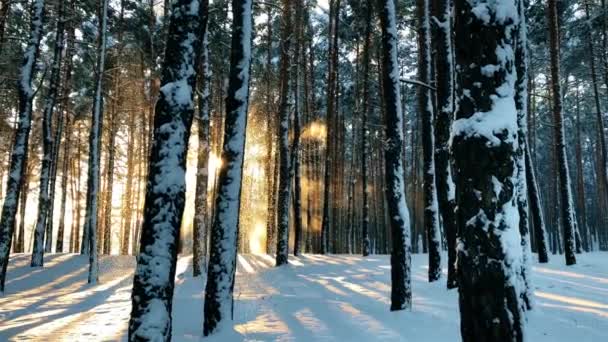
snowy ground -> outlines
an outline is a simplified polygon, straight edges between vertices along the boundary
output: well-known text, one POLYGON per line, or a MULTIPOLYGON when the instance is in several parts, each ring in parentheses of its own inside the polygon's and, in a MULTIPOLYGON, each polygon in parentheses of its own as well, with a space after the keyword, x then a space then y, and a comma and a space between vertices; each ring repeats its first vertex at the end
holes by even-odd
MULTIPOLYGON (((439 284, 427 284, 426 279, 426 255, 413 255, 413 281, 414 307, 412 312, 389 313, 389 259, 385 256, 360 257, 307 255, 297 258, 290 257, 291 266, 280 269, 273 268, 274 259, 266 255, 240 255, 237 276, 234 331, 225 332, 210 339, 201 339, 203 279, 191 277, 191 257, 181 257, 178 264, 174 308, 173 341, 459 341, 459 322, 456 291, 444 290, 444 278, 439 284)), ((108 341, 125 340, 129 312, 134 258, 122 256, 101 257, 101 284, 89 287, 86 283, 86 259, 77 255, 50 255, 45 258, 45 268, 29 268, 30 255, 12 255, 7 275, 6 292, 0 299, 0 341, 108 341)), ((593 253, 578 256, 579 263, 573 267, 564 267, 562 257, 554 256, 549 265, 533 265, 533 281, 536 297, 536 308, 529 316, 528 341, 608 341, 608 253, 593 253)))

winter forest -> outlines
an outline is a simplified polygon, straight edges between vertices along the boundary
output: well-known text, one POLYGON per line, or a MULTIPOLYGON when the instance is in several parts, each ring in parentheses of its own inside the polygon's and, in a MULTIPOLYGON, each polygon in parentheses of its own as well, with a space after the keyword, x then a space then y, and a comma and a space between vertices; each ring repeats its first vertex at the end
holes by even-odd
POLYGON ((608 90, 608 8, 605 0, 0 0, 0 341, 498 341, 608 341, 608 90))

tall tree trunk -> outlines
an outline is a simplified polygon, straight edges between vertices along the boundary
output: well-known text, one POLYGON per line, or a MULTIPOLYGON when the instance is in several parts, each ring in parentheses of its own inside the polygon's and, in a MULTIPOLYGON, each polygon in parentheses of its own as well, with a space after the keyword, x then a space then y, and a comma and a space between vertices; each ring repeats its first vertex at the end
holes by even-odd
MULTIPOLYGON (((60 154, 61 140, 65 127, 69 127, 69 114, 68 109, 70 100, 69 95, 71 91, 71 81, 73 65, 72 57, 74 53, 74 46, 75 36, 73 19, 67 19, 66 38, 67 45, 65 55, 65 69, 63 79, 61 102, 61 108, 55 130, 53 148, 53 158, 51 172, 50 198, 49 213, 51 219, 47 220, 46 236, 52 236, 54 206, 55 200, 57 172, 60 154)), ((56 246, 56 251, 63 248, 64 217, 65 213, 64 192, 62 191, 62 199, 60 211, 60 226, 58 230, 56 246)), ((67 172, 69 164, 67 154, 64 153, 64 165, 62 169, 67 172)), ((69 1, 69 6, 68 11, 75 12, 75 1, 69 1)), ((45 252, 51 252, 51 240, 49 239, 45 245, 45 252)), ((66 132, 66 144, 69 144, 68 132, 66 132)), ((62 190, 67 189, 62 183, 62 190)), ((69 150, 64 149, 65 152, 69 150)))
POLYGON ((222 156, 224 167, 220 170, 216 203, 217 210, 211 232, 210 257, 205 295, 204 314, 204 334, 208 335, 214 332, 218 325, 232 318, 233 308, 233 294, 236 266, 236 252, 239 222, 239 211, 245 138, 247 119, 251 57, 252 23, 252 0, 232 0, 233 24, 230 66, 230 73, 226 103, 226 111, 224 144, 222 156))
POLYGON ((303 19, 304 3, 301 1, 296 1, 295 5, 295 38, 296 42, 293 55, 296 62, 295 64, 294 85, 294 111, 293 144, 291 157, 293 161, 291 168, 294 190, 294 199, 293 203, 294 213, 294 248, 293 250, 294 256, 299 256, 301 249, 301 243, 303 231, 302 222, 302 205, 301 200, 302 196, 301 177, 301 171, 300 166, 302 162, 303 154, 300 141, 301 133, 301 122, 303 114, 303 104, 306 100, 302 96, 302 69, 305 65, 305 49, 303 49, 303 27, 304 17, 303 19))
MULTIPOLYGON (((111 253, 112 211, 112 204, 114 177, 115 149, 116 134, 118 133, 118 124, 116 116, 116 109, 121 107, 115 103, 112 109, 108 111, 109 116, 108 120, 110 125, 109 140, 106 146, 108 150, 106 169, 106 178, 104 202, 103 221, 103 235, 101 240, 103 249, 103 254, 109 255, 111 253)), ((118 66, 116 66, 113 81, 115 82, 114 87, 116 96, 120 97, 117 77, 118 77, 120 70, 118 66)), ((130 150, 133 148, 134 142, 130 141, 128 149, 130 150)), ((128 174, 127 177, 131 177, 132 170, 128 170, 128 174)), ((120 100, 112 100, 117 101, 120 103, 120 100)))
POLYGON ((275 164, 272 157, 276 154, 273 150, 273 142, 275 135, 275 116, 272 107, 273 99, 272 82, 272 7, 270 4, 266 4, 267 13, 267 28, 266 49, 266 67, 264 76, 265 86, 265 113, 267 120, 267 124, 266 129, 267 133, 266 138, 266 146, 267 152, 265 165, 266 187, 267 197, 268 195, 267 206, 266 235, 266 252, 273 255, 276 245, 275 230, 276 226, 275 203, 276 186, 275 177, 275 164))
POLYGON ((554 134, 556 150, 557 166, 560 188, 560 206, 564 229, 564 240, 566 263, 568 265, 572 265, 576 263, 575 250, 575 226, 576 222, 571 189, 571 185, 568 167, 562 113, 562 98, 560 80, 559 50, 560 46, 559 39, 559 29, 556 0, 548 0, 548 7, 550 46, 550 55, 552 100, 554 123, 554 134))
POLYGON ((514 66, 518 17, 516 10, 517 0, 477 1, 457 0, 455 28, 456 33, 455 48, 459 74, 458 98, 459 104, 453 128, 452 147, 455 161, 456 181, 457 220, 459 244, 457 259, 458 282, 462 341, 523 341, 525 322, 520 273, 525 262, 521 249, 521 237, 518 225, 518 211, 516 185, 518 177, 517 162, 517 137, 518 123, 515 102, 515 85, 517 74, 514 66), (499 16, 498 12, 505 8, 513 8, 499 16))
POLYGON ((330 233, 330 227, 331 221, 330 212, 332 204, 330 199, 333 187, 332 182, 334 178, 333 169, 334 148, 335 144, 333 143, 336 126, 334 123, 337 110, 337 78, 338 56, 338 25, 340 9, 340 0, 330 0, 329 27, 329 59, 328 63, 327 102, 326 123, 325 154, 323 206, 321 236, 321 254, 328 253, 328 248, 330 233))
POLYGON ((60 213, 57 234, 56 248, 55 253, 64 253, 64 241, 65 219, 67 196, 69 164, 70 159, 69 156, 71 140, 72 129, 66 100, 62 109, 66 118, 65 124, 67 129, 66 132, 66 140, 64 144, 63 153, 62 169, 61 190, 60 213))
POLYGON ((579 85, 576 83, 576 141, 575 152, 577 175, 577 202, 579 213, 578 217, 579 219, 579 227, 582 227, 583 244, 585 251, 591 251, 590 247, 589 238, 590 236, 586 217, 587 213, 585 199, 585 178, 583 168, 582 133, 580 115, 580 102, 579 85))
POLYGON ((89 254, 89 266, 88 283, 96 283, 98 280, 98 260, 97 249, 98 197, 100 176, 101 138, 103 119, 103 81, 105 69, 107 22, 108 0, 103 0, 99 12, 99 31, 96 69, 95 90, 89 140, 89 157, 87 175, 87 189, 86 200, 85 219, 83 231, 86 232, 88 243, 86 247, 85 254, 89 254))
POLYGON ((515 81, 515 106, 517 113, 517 123, 518 143, 516 153, 517 176, 516 189, 517 204, 519 215, 519 230, 521 237, 522 258, 523 260, 520 276, 523 281, 524 288, 520 293, 527 309, 531 309, 532 305, 532 289, 530 285, 530 271, 528 265, 531 256, 529 228, 529 220, 528 195, 525 165, 525 155, 528 131, 527 124, 528 106, 528 92, 527 88, 528 80, 527 26, 526 21, 524 0, 516 0, 517 12, 519 19, 519 23, 516 28, 515 49, 515 67, 517 78, 515 81))
POLYGON ((187 151, 191 125, 194 113, 194 103, 193 99, 196 82, 196 64, 201 53, 202 30, 201 16, 208 12, 207 6, 200 5, 198 0, 178 0, 173 2, 167 38, 166 51, 162 67, 162 76, 160 97, 156 105, 153 142, 151 150, 139 255, 133 285, 131 315, 129 325, 129 341, 149 340, 160 341, 170 341, 172 329, 172 303, 177 257, 177 245, 185 201, 185 174, 187 151))
POLYGON ((446 237, 448 256, 448 264, 447 287, 449 289, 457 287, 456 268, 456 232, 454 187, 450 167, 450 154, 449 147, 450 127, 454 113, 454 77, 452 37, 452 8, 450 0, 434 0, 434 15, 436 22, 433 39, 435 59, 435 70, 437 109, 435 120, 435 172, 439 212, 441 216, 442 226, 446 237))
MULTIPOLYGON (((433 124, 434 120, 434 109, 430 89, 418 86, 417 91, 418 111, 422 121, 423 155, 423 187, 424 209, 424 224, 427 241, 429 262, 428 277, 429 283, 441 278, 441 257, 440 253, 441 243, 438 210, 438 204, 435 173, 435 163, 434 156, 435 148, 433 124)), ((420 81, 428 85, 431 80, 431 48, 429 0, 417 0, 418 32, 418 75, 420 81)), ((397 104, 401 107, 401 101, 397 104)))
POLYGON ((289 218, 290 192, 291 187, 290 170, 289 131, 290 112, 289 97, 290 75, 289 71, 290 67, 290 52, 292 29, 291 17, 292 7, 290 0, 282 0, 283 10, 281 35, 280 78, 280 100, 278 116, 279 120, 279 174, 277 224, 276 266, 280 266, 288 263, 289 218))
POLYGON ((5 197, 0 218, 0 293, 4 292, 4 287, 12 240, 20 192, 23 181, 24 167, 28 158, 28 139, 31 126, 32 108, 34 93, 32 86, 32 81, 35 75, 35 69, 43 27, 44 7, 44 0, 34 0, 31 5, 30 35, 25 49, 18 88, 19 98, 19 113, 17 129, 15 136, 11 158, 9 176, 7 181, 5 197))
POLYGON ((362 188, 362 216, 361 225, 362 255, 367 257, 370 253, 370 245, 369 226, 370 222, 369 211, 368 172, 368 154, 369 148, 368 125, 368 118, 370 111, 370 68, 372 28, 372 13, 374 8, 371 0, 365 0, 365 35, 363 51, 363 73, 361 118, 362 118, 361 127, 361 166, 362 188))
MULTIPOLYGON (((208 166, 210 147, 209 135, 210 131, 210 85, 209 50, 208 33, 207 29, 208 17, 207 13, 203 13, 202 22, 203 36, 201 56, 201 60, 199 68, 199 80, 200 88, 197 117, 198 129, 198 151, 196 187, 195 200, 195 212, 193 226, 193 276, 198 276, 202 274, 207 264, 208 226, 207 194, 208 176, 208 166)), ((204 0, 204 6, 208 7, 208 0, 204 0)))
POLYGON ((396 20, 395 5, 393 0, 382 0, 380 14, 382 32, 382 44, 383 106, 385 111, 384 118, 386 134, 385 163, 386 193, 392 238, 391 267, 391 311, 407 309, 411 309, 411 258, 409 214, 406 203, 403 173, 403 160, 402 156, 403 136, 403 116, 401 108, 401 96, 400 92, 397 54, 398 46, 398 38, 396 26, 396 20))

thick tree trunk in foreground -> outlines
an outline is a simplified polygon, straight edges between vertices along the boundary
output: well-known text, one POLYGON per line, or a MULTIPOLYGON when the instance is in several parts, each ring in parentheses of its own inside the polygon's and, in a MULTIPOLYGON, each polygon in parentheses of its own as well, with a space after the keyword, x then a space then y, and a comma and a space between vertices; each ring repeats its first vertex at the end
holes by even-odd
POLYGON ((563 121, 562 98, 560 81, 559 36, 559 29, 556 0, 548 0, 548 7, 550 46, 551 83, 554 126, 554 142, 556 147, 557 171, 559 179, 560 193, 560 205, 561 217, 563 221, 564 233, 564 241, 566 264, 571 265, 576 264, 575 249, 575 238, 576 222, 574 209, 573 205, 574 203, 571 191, 571 185, 568 167, 564 133, 563 121))
POLYGON ((436 19, 433 39, 435 58, 435 69, 437 108, 435 120, 435 173, 439 211, 447 244, 448 262, 447 289, 457 288, 456 271, 456 232, 454 187, 450 167, 450 152, 449 148, 450 126, 452 122, 454 113, 454 86, 453 48, 452 43, 452 8, 450 0, 434 0, 434 15, 436 19))
POLYGON ((517 111, 515 105, 515 89, 516 75, 514 50, 518 17, 516 9, 516 0, 478 1, 456 0, 456 59, 459 69, 459 106, 453 128, 453 139, 452 146, 455 161, 458 238, 458 282, 462 340, 466 342, 473 341, 523 341, 525 320, 521 289, 521 272, 524 262, 522 255, 516 187, 518 178, 517 161, 517 111), (497 18, 496 13, 502 10, 503 17, 497 18), (513 9, 505 12, 504 8, 513 9))
POLYGON ((132 308, 129 326, 129 341, 171 341, 173 291, 177 257, 177 244, 185 201, 185 169, 189 135, 194 112, 194 91, 196 83, 196 65, 201 51, 202 29, 201 15, 209 9, 205 6, 199 6, 199 0, 178 0, 173 3, 169 25, 166 53, 162 67, 162 77, 159 100, 156 105, 153 142, 151 150, 139 255, 134 279, 132 297, 132 308))
POLYGON ((19 112, 17 128, 11 158, 9 176, 7 181, 5 197, 0 218, 0 293, 4 292, 4 287, 14 229, 18 203, 23 181, 24 167, 28 158, 28 139, 31 126, 32 108, 34 93, 32 86, 32 81, 35 75, 35 67, 39 52, 39 46, 42 35, 44 11, 44 0, 35 0, 31 6, 30 34, 24 55, 20 78, 18 85, 19 101, 19 112))
POLYGON ((385 110, 384 117, 387 145, 385 151, 385 162, 386 194, 392 242, 391 263, 391 311, 410 309, 412 301, 410 268, 411 268, 410 232, 409 214, 406 203, 405 194, 402 151, 403 141, 403 116, 402 112, 397 55, 398 45, 394 0, 382 0, 380 14, 382 30, 382 48, 383 102, 385 110))
POLYGON ((233 302, 233 294, 236 266, 237 243, 239 220, 240 197, 249 93, 252 29, 252 0, 233 0, 232 5, 234 16, 232 36, 230 67, 230 73, 226 103, 226 111, 224 141, 222 156, 224 163, 219 175, 216 205, 217 210, 211 232, 210 255, 204 305, 204 334, 209 335, 232 318, 233 302))
POLYGON ((290 52, 292 28, 291 19, 291 15, 292 9, 290 0, 282 0, 283 9, 281 37, 280 94, 280 100, 278 117, 279 121, 279 177, 277 221, 278 225, 277 233, 276 266, 280 266, 288 263, 289 216, 291 183, 290 174, 289 128, 290 114, 289 96, 290 76, 290 52))
MULTIPOLYGON (((435 149, 433 124, 434 120, 434 111, 430 89, 423 87, 417 87, 418 111, 422 121, 423 159, 423 187, 424 209, 424 227, 427 241, 429 262, 428 277, 429 283, 441 278, 441 257, 440 253, 441 243, 435 173, 435 164, 434 155, 435 149)), ((419 48, 418 59, 418 77, 421 82, 429 84, 431 80, 431 51, 429 0, 417 0, 418 32, 418 44, 419 48)))

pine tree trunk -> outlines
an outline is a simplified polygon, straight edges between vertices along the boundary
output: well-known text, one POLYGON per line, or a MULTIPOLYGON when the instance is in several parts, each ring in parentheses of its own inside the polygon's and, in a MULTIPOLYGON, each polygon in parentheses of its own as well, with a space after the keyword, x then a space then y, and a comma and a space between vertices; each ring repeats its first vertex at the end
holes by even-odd
POLYGON ((446 237, 448 256, 448 265, 447 288, 449 289, 457 287, 456 274, 456 232, 454 187, 450 167, 450 152, 449 147, 450 127, 454 113, 454 89, 453 85, 454 79, 452 36, 452 9, 451 2, 447 0, 434 0, 434 15, 436 22, 433 38, 435 61, 435 69, 437 110, 434 129, 435 135, 435 173, 439 211, 444 232, 446 237))
POLYGON ((171 341, 172 304, 177 258, 177 245, 185 201, 185 173, 188 142, 194 111, 194 91, 196 83, 196 66, 201 51, 202 31, 201 16, 208 11, 207 6, 199 5, 199 0, 178 0, 173 2, 167 38, 166 51, 162 67, 162 77, 159 100, 156 105, 154 124, 154 135, 150 159, 140 246, 133 286, 131 315, 129 325, 129 341, 171 341))
POLYGON ((517 187, 518 176, 517 163, 517 139, 518 121, 515 103, 515 85, 517 73, 514 67, 518 16, 516 10, 516 0, 484 1, 470 2, 466 0, 456 0, 455 39, 456 60, 459 68, 458 107, 452 133, 452 146, 455 162, 458 239, 457 267, 462 341, 523 341, 525 320, 521 284, 521 271, 525 264, 521 249, 521 237, 518 224, 517 187), (503 11, 503 16, 497 17, 496 12, 506 8, 513 8, 513 11, 503 11), (485 12, 480 12, 478 8, 484 8, 485 12))
MULTIPOLYGON (((50 218, 47 222, 46 232, 46 236, 52 236, 53 224, 53 216, 55 199, 57 174, 61 145, 61 140, 64 130, 69 124, 69 119, 68 106, 70 101, 69 96, 71 89, 71 81, 73 65, 72 57, 74 53, 74 43, 75 37, 73 20, 69 19, 64 19, 68 26, 66 29, 67 43, 65 55, 65 68, 62 85, 61 108, 55 130, 53 148, 53 156, 51 172, 50 197, 49 212, 50 218)), ((59 249, 60 242, 63 250, 63 238, 64 226, 61 226, 61 234, 58 226, 58 232, 55 252, 59 249)), ((60 211, 60 226, 62 220, 65 221, 65 204, 62 199, 60 211)), ((47 239, 45 246, 45 252, 51 252, 51 240, 47 239)), ((68 11, 75 12, 74 1, 69 1, 68 11)), ((67 162, 63 162, 64 165, 63 169, 68 171, 67 162)), ((64 154, 64 160, 68 159, 67 154, 64 154)), ((66 135, 66 144, 68 144, 68 138, 66 135)))
POLYGON ((275 171, 275 165, 273 161, 273 157, 275 153, 273 150, 273 142, 275 135, 275 116, 272 109, 273 96, 272 95, 272 5, 266 4, 267 14, 267 18, 266 57, 266 61, 264 78, 265 86, 265 113, 267 120, 267 124, 266 129, 267 133, 266 138, 266 146, 267 152, 265 165, 266 185, 266 190, 268 198, 267 203, 266 238, 266 253, 273 254, 276 246, 275 231, 276 220, 275 209, 275 196, 276 192, 275 171))
POLYGON ((556 148, 557 166, 560 188, 560 203, 561 217, 563 221, 564 231, 564 240, 566 263, 568 265, 572 265, 576 263, 575 250, 575 226, 576 222, 571 189, 571 185, 568 167, 562 113, 562 98, 560 81, 559 40, 559 29, 556 0, 548 0, 549 33, 550 39, 551 79, 552 99, 554 123, 554 140, 556 148))
POLYGON ((362 216, 361 225, 362 255, 367 257, 370 253, 370 244, 369 227, 370 223, 369 210, 368 173, 368 152, 369 148, 368 125, 368 118, 370 111, 370 65, 372 26, 372 16, 373 8, 372 0, 366 0, 365 5, 365 37, 363 51, 363 81, 362 88, 363 92, 362 99, 361 116, 362 120, 361 127, 361 167, 362 189, 362 216))
MULTIPOLYGON (((101 240, 103 249, 103 254, 107 255, 111 254, 112 210, 112 204, 114 177, 115 149, 116 134, 118 133, 118 123, 115 117, 117 115, 115 108, 120 107, 115 104, 113 109, 108 111, 110 128, 109 140, 106 146, 108 150, 106 169, 106 178, 104 202, 105 209, 103 212, 103 235, 101 240)), ((119 94, 118 81, 119 80, 115 79, 115 90, 114 94, 119 94)), ((134 143, 131 141, 128 148, 131 150, 134 143)), ((129 178, 133 170, 128 170, 128 176, 129 178)), ((116 72, 113 78, 118 76, 119 72, 116 72)), ((119 71, 118 66, 116 71, 119 71)))
POLYGON ((525 162, 525 154, 528 131, 527 124, 528 106, 528 92, 527 88, 528 78, 527 26, 526 21, 524 0, 515 0, 517 8, 517 13, 519 17, 519 23, 516 28, 515 49, 515 68, 517 76, 515 83, 515 106, 517 113, 517 122, 518 144, 516 152, 517 175, 516 190, 516 194, 519 217, 519 230, 521 238, 522 257, 523 261, 520 275, 523 281, 524 288, 521 295, 527 309, 532 309, 532 289, 530 283, 530 272, 528 264, 531 259, 529 224, 528 192, 527 188, 525 162))
POLYGON ((89 139, 89 158, 87 174, 87 190, 86 199, 85 220, 83 230, 85 233, 88 241, 85 252, 89 257, 89 268, 88 283, 97 283, 98 279, 98 258, 97 245, 98 213, 98 197, 100 177, 101 137, 103 121, 103 81, 105 69, 106 36, 108 0, 104 0, 99 11, 99 34, 97 62, 96 66, 95 93, 89 139))
POLYGON ((582 227, 583 233, 583 246, 586 252, 591 251, 590 246, 590 236, 587 221, 587 212, 585 200, 585 178, 583 168, 582 133, 580 115, 580 102, 579 85, 576 83, 576 141, 575 152, 577 175, 577 204, 579 212, 578 219, 579 217, 579 227, 582 227))
POLYGON ((528 193, 530 213, 532 218, 539 263, 548 263, 548 258, 547 239, 546 228, 538 185, 531 156, 530 148, 528 144, 526 144, 525 156, 525 166, 527 187, 528 193))
MULTIPOLYGON (((208 166, 210 147, 209 135, 210 129, 210 107, 209 103, 210 97, 210 86, 209 47, 207 26, 208 18, 207 13, 203 13, 202 22, 203 36, 201 58, 199 70, 199 80, 200 86, 198 116, 198 150, 197 171, 195 201, 195 212, 193 226, 193 276, 199 276, 204 272, 207 265, 208 225, 207 193, 208 177, 208 166)), ((208 1, 206 0, 204 6, 208 7, 208 1)))
POLYGON ((403 173, 403 160, 402 156, 403 136, 403 116, 401 108, 401 99, 397 56, 398 42, 396 23, 395 5, 393 0, 382 0, 380 14, 382 32, 382 74, 384 118, 386 134, 385 161, 386 195, 388 203, 388 212, 392 237, 391 268, 391 311, 407 309, 411 309, 411 277, 410 272, 411 264, 410 233, 409 214, 406 203, 403 173))
POLYGON ((208 335, 214 332, 219 324, 223 323, 232 317, 233 304, 233 294, 236 266, 236 252, 238 232, 240 199, 249 91, 249 72, 251 61, 252 19, 252 0, 232 0, 233 24, 230 66, 230 74, 226 102, 225 135, 222 157, 224 165, 220 171, 218 183, 218 192, 216 203, 217 210, 211 232, 210 257, 205 295, 204 314, 204 334, 208 335))
POLYGON ((17 129, 12 151, 9 175, 6 187, 6 193, 0 218, 0 293, 4 292, 4 287, 14 229, 18 203, 23 181, 24 167, 28 158, 28 139, 31 126, 32 108, 34 93, 32 86, 32 81, 35 75, 35 68, 39 52, 39 47, 43 29, 44 5, 44 0, 34 0, 31 5, 31 11, 30 33, 27 45, 25 49, 18 88, 19 100, 19 113, 17 129))
POLYGON ((294 247, 293 252, 295 257, 299 255, 302 247, 301 244, 303 231, 302 216, 302 205, 301 200, 302 196, 301 177, 301 170, 300 165, 302 164, 303 154, 300 141, 301 133, 301 122, 303 114, 303 104, 306 100, 302 96, 302 69, 305 65, 305 49, 303 49, 303 2, 297 1, 295 4, 295 34, 296 42, 293 55, 295 58, 294 93, 295 109, 294 113, 293 144, 291 157, 293 161, 291 168, 294 190, 294 199, 293 203, 294 217, 294 247))
MULTIPOLYGON (((19 202, 19 213, 20 217, 19 222, 19 228, 17 234, 14 234, 16 238, 16 244, 14 247, 15 252, 25 253, 25 244, 24 240, 25 228, 26 206, 30 190, 30 182, 31 174, 29 171, 29 164, 27 160, 24 166, 26 169, 25 173, 23 177, 23 182, 19 202)), ((32 152, 30 146, 30 154, 32 152)))
POLYGON ((329 246, 331 218, 330 213, 332 206, 330 193, 332 193, 333 185, 332 181, 335 175, 333 174, 334 143, 333 143, 336 126, 334 123, 337 110, 337 105, 336 100, 337 94, 338 40, 338 21, 340 10, 340 0, 330 0, 329 27, 329 52, 328 71, 327 94, 326 130, 325 145, 324 178, 323 207, 321 233, 321 253, 325 254, 329 252, 328 244, 329 246))
MULTIPOLYGON (((418 86, 417 91, 418 111, 422 122, 423 154, 423 187, 424 209, 424 224, 427 241, 429 262, 428 277, 429 283, 441 278, 441 258, 440 254, 441 242, 438 211, 438 203, 436 186, 434 153, 435 149, 433 124, 434 120, 434 111, 430 89, 418 86)), ((417 0, 418 32, 418 70, 419 80, 428 85, 431 80, 431 49, 429 0, 417 0)))
POLYGON ((289 126, 290 116, 289 91, 290 83, 290 52, 292 30, 291 15, 292 9, 290 0, 282 0, 283 10, 281 35, 280 76, 280 100, 278 116, 279 122, 279 177, 277 209, 277 236, 276 259, 276 266, 280 266, 288 263, 289 214, 291 181, 290 176, 289 126))

